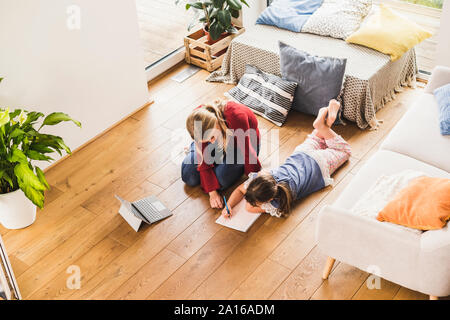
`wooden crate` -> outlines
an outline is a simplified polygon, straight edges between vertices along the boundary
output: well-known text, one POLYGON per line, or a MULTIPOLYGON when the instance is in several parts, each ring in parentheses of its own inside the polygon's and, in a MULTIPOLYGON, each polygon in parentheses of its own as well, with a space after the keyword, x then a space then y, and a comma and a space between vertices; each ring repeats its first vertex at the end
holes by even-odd
POLYGON ((211 72, 219 68, 221 65, 227 49, 233 38, 241 34, 246 30, 242 27, 235 27, 238 29, 238 33, 229 35, 213 44, 209 44, 203 29, 200 29, 191 34, 187 35, 184 40, 186 50, 185 59, 187 63, 195 65, 207 70, 207 71, 211 72))

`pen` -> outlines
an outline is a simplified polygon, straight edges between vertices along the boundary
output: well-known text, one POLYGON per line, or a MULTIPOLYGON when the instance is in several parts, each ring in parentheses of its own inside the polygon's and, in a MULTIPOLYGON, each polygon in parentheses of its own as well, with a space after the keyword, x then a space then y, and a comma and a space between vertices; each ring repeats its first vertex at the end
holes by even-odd
POLYGON ((228 215, 229 216, 231 216, 230 211, 227 204, 226 198, 224 195, 223 197, 225 205, 228 215))

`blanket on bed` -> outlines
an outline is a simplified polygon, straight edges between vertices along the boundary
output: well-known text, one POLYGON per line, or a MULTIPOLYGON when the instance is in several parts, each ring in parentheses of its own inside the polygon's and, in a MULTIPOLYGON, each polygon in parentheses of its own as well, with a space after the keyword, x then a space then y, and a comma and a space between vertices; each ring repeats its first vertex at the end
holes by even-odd
POLYGON ((265 25, 255 25, 240 36, 233 39, 223 61, 221 70, 212 73, 207 80, 229 83, 237 83, 244 73, 246 64, 250 64, 265 72, 280 76, 280 62, 278 40, 314 55, 321 56, 327 56, 347 59, 347 64, 343 88, 339 98, 343 107, 343 117, 357 124, 362 129, 369 127, 373 129, 377 129, 379 122, 374 114, 388 102, 394 98, 396 93, 402 90, 402 86, 414 85, 417 72, 416 55, 413 48, 396 61, 391 61, 389 56, 369 48, 347 43, 343 40, 306 33, 297 33, 265 25))

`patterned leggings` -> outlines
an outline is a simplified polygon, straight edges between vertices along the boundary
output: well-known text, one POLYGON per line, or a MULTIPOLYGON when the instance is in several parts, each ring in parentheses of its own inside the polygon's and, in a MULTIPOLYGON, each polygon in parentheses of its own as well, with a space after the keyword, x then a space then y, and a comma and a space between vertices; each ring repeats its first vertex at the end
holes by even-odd
POLYGON ((311 133, 304 142, 295 149, 296 152, 303 152, 314 158, 321 168, 324 178, 330 178, 330 175, 334 173, 338 168, 350 158, 351 154, 351 147, 341 136, 337 135, 332 139, 322 139, 311 133))

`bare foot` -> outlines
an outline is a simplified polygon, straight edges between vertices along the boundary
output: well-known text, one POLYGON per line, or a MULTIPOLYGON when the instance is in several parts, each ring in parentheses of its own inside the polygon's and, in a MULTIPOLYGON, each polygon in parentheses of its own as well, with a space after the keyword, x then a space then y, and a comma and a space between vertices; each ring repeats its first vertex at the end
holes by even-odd
POLYGON ((315 121, 313 122, 313 126, 315 129, 319 129, 326 125, 326 119, 328 112, 328 108, 324 107, 320 109, 317 117, 315 121))
POLYGON ((326 121, 327 125, 330 127, 333 125, 337 117, 338 113, 340 109, 340 104, 337 100, 333 99, 331 99, 328 108, 328 117, 326 121))

